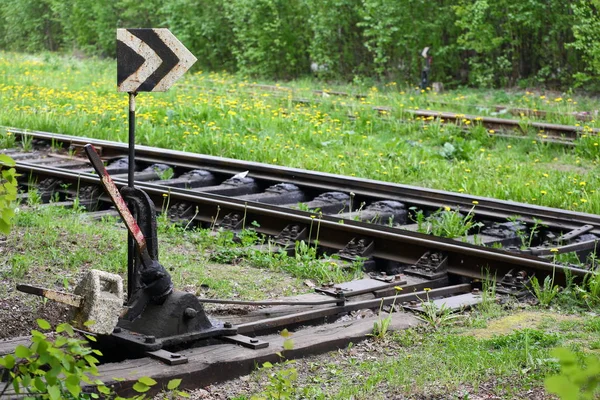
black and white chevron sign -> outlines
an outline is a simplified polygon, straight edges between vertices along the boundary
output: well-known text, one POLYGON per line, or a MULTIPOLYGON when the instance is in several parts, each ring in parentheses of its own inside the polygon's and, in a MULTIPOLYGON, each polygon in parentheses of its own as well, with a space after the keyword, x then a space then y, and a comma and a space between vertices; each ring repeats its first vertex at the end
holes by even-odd
POLYGON ((117 77, 118 91, 131 93, 155 91, 156 92, 168 90, 174 82, 182 76, 198 59, 166 28, 157 29, 117 29, 117 77))

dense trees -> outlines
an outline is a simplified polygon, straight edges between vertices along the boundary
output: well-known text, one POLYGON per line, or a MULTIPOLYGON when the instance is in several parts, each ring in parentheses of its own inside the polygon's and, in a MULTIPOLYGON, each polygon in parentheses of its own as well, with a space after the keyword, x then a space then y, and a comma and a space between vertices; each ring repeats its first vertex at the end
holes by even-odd
POLYGON ((312 65, 317 74, 327 78, 352 79, 356 76, 415 81, 421 67, 420 49, 430 45, 434 57, 433 78, 449 84, 469 84, 483 86, 539 85, 564 86, 574 84, 587 85, 594 83, 600 69, 600 0, 380 0, 144 0, 115 0, 111 1, 83 0, 3 0, 0 4, 0 48, 23 51, 56 50, 79 50, 91 55, 110 56, 115 55, 115 28, 120 27, 168 27, 195 53, 202 68, 236 70, 254 75, 285 79, 310 74, 312 65))

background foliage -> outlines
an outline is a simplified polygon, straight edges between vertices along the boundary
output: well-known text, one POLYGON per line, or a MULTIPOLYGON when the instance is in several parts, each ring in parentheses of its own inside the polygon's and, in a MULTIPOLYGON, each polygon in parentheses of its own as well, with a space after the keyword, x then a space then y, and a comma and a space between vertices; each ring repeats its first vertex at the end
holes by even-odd
POLYGON ((198 58, 201 69, 237 71, 267 78, 290 79, 313 73, 325 78, 349 80, 366 77, 401 81, 417 81, 422 64, 421 49, 430 45, 434 57, 432 78, 450 85, 466 84, 493 87, 545 85, 559 87, 575 84, 588 87, 600 70, 600 21, 598 0, 579 0, 568 2, 560 0, 433 0, 195 0, 149 1, 119 0, 104 3, 93 0, 5 0, 0 3, 0 49, 23 51, 58 50, 96 56, 115 56, 115 28, 120 27, 167 27, 187 45, 198 58))

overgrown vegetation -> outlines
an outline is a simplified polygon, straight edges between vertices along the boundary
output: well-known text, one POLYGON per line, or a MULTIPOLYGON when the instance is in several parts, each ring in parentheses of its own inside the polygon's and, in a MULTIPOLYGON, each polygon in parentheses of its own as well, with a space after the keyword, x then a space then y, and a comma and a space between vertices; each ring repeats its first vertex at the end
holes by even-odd
POLYGON ((17 176, 16 171, 14 168, 15 162, 8 156, 4 154, 0 154, 0 233, 7 235, 10 231, 10 226, 14 216, 15 202, 17 198, 17 176))
POLYGON ((115 29, 126 27, 168 27, 196 54, 202 69, 239 71, 270 78, 295 78, 313 73, 323 77, 359 81, 372 78, 417 82, 422 65, 421 50, 428 45, 434 57, 433 78, 448 85, 467 84, 479 86, 510 86, 567 85, 575 82, 589 87, 598 76, 600 52, 593 44, 600 38, 600 20, 597 1, 532 0, 527 2, 474 0, 456 0, 449 2, 413 2, 389 0, 325 0, 295 1, 273 0, 224 0, 206 1, 176 0, 167 2, 152 0, 141 3, 125 0, 100 3, 93 0, 68 1, 64 0, 5 0, 0 7, 0 48, 22 51, 58 50, 83 52, 90 55, 115 57, 115 29))
MULTIPOLYGON (((80 400, 107 398, 118 400, 128 400, 117 395, 99 379, 93 377, 98 376, 98 360, 95 356, 102 356, 101 352, 90 347, 87 341, 80 337, 68 323, 62 323, 56 326, 55 332, 50 331, 52 327, 49 322, 43 319, 38 319, 37 324, 45 333, 35 329, 31 331, 31 346, 18 345, 13 353, 0 358, 0 380, 7 383, 0 393, 0 397, 6 394, 8 389, 12 387, 16 395, 21 395, 28 399, 51 400, 61 400, 65 399, 80 400)), ((142 377, 134 384, 133 389, 140 394, 129 400, 142 400, 148 398, 143 394, 158 382, 149 377, 142 377)), ((182 379, 174 379, 168 383, 167 389, 174 392, 179 396, 189 397, 186 393, 176 390, 182 379)), ((90 335, 85 335, 89 341, 95 342, 95 338, 90 335)))
MULTIPOLYGON (((574 149, 543 142, 544 133, 532 132, 523 140, 501 138, 478 125, 477 119, 462 122, 460 126, 443 125, 434 121, 408 118, 409 109, 429 107, 431 101, 450 101, 460 106, 472 104, 492 104, 496 101, 551 111, 595 110, 600 106, 594 99, 582 97, 554 96, 531 92, 508 93, 475 91, 450 92, 442 95, 428 91, 421 93, 392 86, 349 88, 350 92, 359 90, 368 96, 362 100, 342 97, 315 97, 311 90, 324 87, 296 81, 291 90, 262 91, 240 76, 201 73, 188 75, 167 93, 140 94, 137 98, 137 142, 147 145, 355 176, 600 214, 600 175, 596 173, 600 152, 597 137, 584 134, 574 149), (380 113, 370 108, 374 105, 389 105, 393 111, 380 113), (307 98, 313 101, 312 106, 293 102, 290 97, 307 98), (454 151, 451 155, 447 143, 452 144, 454 151)), ((0 108, 0 124, 126 142, 127 97, 114 92, 114 64, 110 62, 62 58, 47 54, 34 56, 0 53, 0 108)), ((600 126, 597 121, 577 122, 571 114, 569 124, 577 123, 588 129, 600 126)), ((0 131, 0 142, 13 141, 14 137, 0 131)), ((480 110, 489 115, 493 109, 480 110)))

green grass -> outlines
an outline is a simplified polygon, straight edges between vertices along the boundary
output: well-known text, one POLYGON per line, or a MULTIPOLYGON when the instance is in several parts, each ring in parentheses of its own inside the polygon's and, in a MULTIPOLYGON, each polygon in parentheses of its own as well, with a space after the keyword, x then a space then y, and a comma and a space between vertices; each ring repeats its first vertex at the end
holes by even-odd
MULTIPOLYGON (((527 327, 482 337, 472 336, 472 328, 460 324, 424 334, 420 327, 393 333, 384 344, 379 341, 330 354, 325 358, 313 358, 295 363, 295 367, 299 372, 299 380, 295 384, 295 395, 306 399, 386 399, 401 395, 407 398, 445 398, 468 399, 494 395, 504 399, 515 399, 527 397, 533 392, 542 394, 544 378, 558 371, 558 363, 550 355, 551 350, 558 346, 565 346, 573 350, 580 360, 587 354, 598 354, 594 332, 580 328, 597 322, 598 317, 579 317, 557 324, 557 320, 548 316, 545 325, 527 327)), ((253 374, 259 388, 254 390, 259 394, 267 384, 262 370, 253 374)), ((472 317, 490 320, 490 315, 473 312, 472 317)), ((288 366, 284 365, 269 371, 269 376, 288 366)), ((240 399, 250 398, 241 394, 240 399)))
MULTIPOLYGON (((311 89, 323 89, 323 85, 304 81, 285 84, 294 87, 294 92, 272 92, 259 90, 243 77, 224 73, 190 73, 167 93, 141 93, 137 98, 137 143, 214 155, 270 163, 453 191, 594 213, 600 212, 599 175, 597 171, 600 152, 597 137, 582 138, 576 150, 542 142, 536 131, 526 140, 509 140, 491 136, 474 120, 470 125, 475 127, 465 133, 459 128, 403 119, 406 109, 426 106, 429 99, 457 102, 494 104, 498 93, 471 90, 438 94, 384 84, 380 88, 346 87, 352 93, 363 92, 369 96, 364 100, 334 96, 313 98, 311 89), (369 107, 380 104, 393 106, 394 110, 386 115, 380 115, 369 107), (294 103, 291 97, 308 97, 320 102, 307 105, 294 103)), ((127 141, 127 95, 115 91, 115 65, 113 61, 69 59, 47 54, 35 56, 0 52, 0 124, 112 140, 127 141)), ((512 92, 499 97, 506 103, 559 111, 600 109, 596 100, 584 98, 552 97, 541 99, 540 94, 512 92)), ((0 146, 13 138, 0 132, 0 146)), ((595 121, 586 125, 597 127, 595 121)))
MULTIPOLYGON (((265 253, 253 245, 269 246, 267 242, 252 231, 243 232, 241 242, 234 242, 232 232, 205 230, 185 230, 181 227, 168 223, 159 218, 159 261, 171 272, 176 288, 192 287, 200 294, 200 288, 204 286, 203 295, 217 297, 263 298, 274 295, 289 295, 307 289, 300 280, 311 279, 318 283, 337 282, 351 280, 361 268, 357 267, 345 269, 331 259, 320 257, 312 246, 298 251, 294 257, 281 252, 265 253), (273 288, 270 292, 264 292, 265 287, 273 288), (263 270, 259 274, 255 273, 257 267, 263 270)), ((86 221, 85 213, 56 207, 35 207, 19 211, 12 232, 5 245, 7 250, 0 253, 0 275, 5 279, 38 283, 59 287, 76 285, 83 271, 94 268, 124 275, 127 269, 126 254, 126 232, 121 222, 112 218, 96 222, 86 221)))

